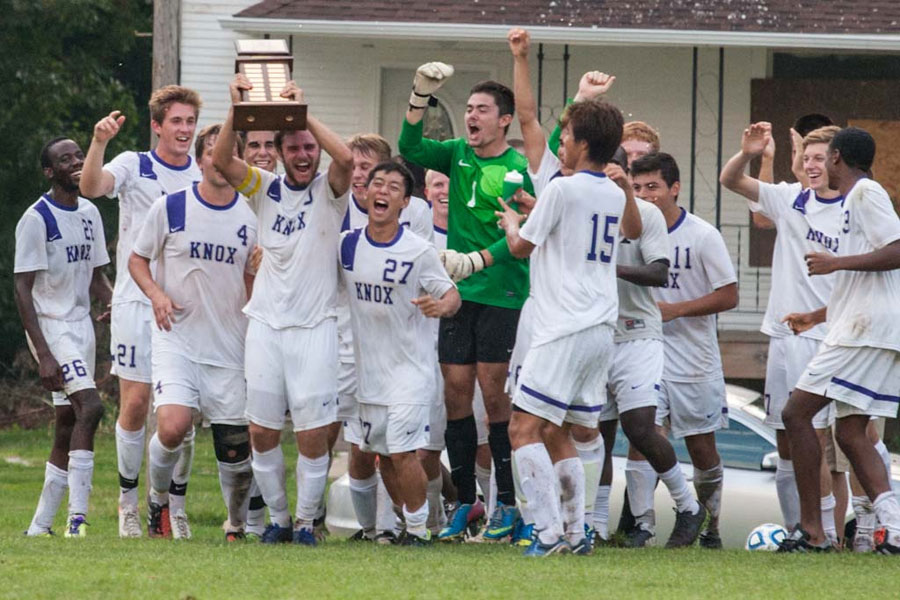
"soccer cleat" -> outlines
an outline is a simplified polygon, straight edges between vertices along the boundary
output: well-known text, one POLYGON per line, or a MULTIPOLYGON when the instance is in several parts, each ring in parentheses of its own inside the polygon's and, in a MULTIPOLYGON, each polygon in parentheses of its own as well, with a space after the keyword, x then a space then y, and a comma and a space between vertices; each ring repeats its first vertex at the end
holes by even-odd
POLYGON ((192 535, 187 516, 184 511, 179 511, 177 512, 170 512, 169 519, 171 530, 172 538, 178 540, 187 540, 191 539, 192 535))
POLYGON ((447 518, 447 524, 440 532, 438 536, 438 540, 443 541, 455 541, 464 539, 470 526, 475 523, 484 513, 483 505, 479 500, 474 504, 463 504, 456 502, 448 507, 447 518))
POLYGON ((153 538, 170 538, 172 535, 168 503, 161 505, 151 502, 148 504, 148 537, 153 538))
POLYGON ((364 529, 360 529, 352 535, 347 541, 354 542, 373 542, 375 537, 371 537, 364 529))
POLYGON ((639 524, 625 534, 625 547, 634 548, 642 548, 652 545, 655 541, 655 532, 646 529, 639 524))
POLYGON ((888 555, 900 555, 900 547, 892 544, 888 542, 884 542, 875 547, 875 551, 876 553, 888 555))
POLYGON ((718 532, 714 532, 709 530, 706 530, 699 535, 699 546, 708 549, 722 549, 723 546, 721 538, 718 532))
POLYGON ((140 520, 137 507, 129 505, 125 506, 120 505, 118 510, 119 522, 119 538, 138 538, 142 536, 142 532, 140 524, 140 520))
POLYGON ((707 511, 703 505, 699 505, 699 509, 696 514, 692 514, 689 510, 681 511, 676 511, 676 520, 671 534, 665 545, 666 549, 685 547, 691 546, 697 539, 700 534, 701 528, 707 515, 707 511))
POLYGON ((266 544, 288 543, 292 541, 293 533, 292 526, 282 527, 274 523, 267 526, 261 538, 261 543, 266 544))
POLYGON ((64 537, 69 538, 81 538, 86 537, 87 524, 84 515, 76 514, 68 516, 68 519, 65 532, 64 537))
POLYGON ((408 531, 404 531, 400 538, 399 545, 420 547, 431 546, 433 541, 431 531, 426 530, 425 535, 421 536, 411 533, 408 531))
POLYGON ((517 522, 519 518, 519 510, 513 505, 505 505, 501 502, 497 501, 495 509, 482 535, 484 541, 491 542, 498 542, 512 536, 517 522))
POLYGON ((593 545, 592 541, 595 533, 594 530, 585 523, 585 536, 575 544, 570 544, 572 554, 585 556, 593 554, 593 545))
POLYGON ((826 542, 821 545, 814 545, 809 543, 809 534, 801 528, 798 524, 792 532, 779 543, 777 553, 812 553, 831 552, 834 546, 826 542))
POLYGON ((380 545, 393 545, 397 544, 399 540, 396 535, 393 531, 383 531, 374 536, 374 542, 380 545))
POLYGON ((244 536, 244 540, 249 543, 260 543, 262 539, 261 535, 255 532, 247 531, 244 536))
POLYGON ((309 546, 316 546, 318 543, 315 534, 314 528, 310 527, 303 527, 294 530, 292 536, 292 542, 295 544, 309 546))
POLYGON ((519 517, 510 540, 510 544, 526 548, 532 544, 533 529, 533 524, 527 524, 519 517))
POLYGON ((627 488, 623 495, 623 504, 616 532, 627 536, 629 532, 633 531, 637 525, 635 517, 631 511, 627 488))
POLYGON ((27 537, 54 537, 57 535, 51 530, 53 529, 49 529, 39 531, 34 533, 30 533, 27 529, 23 534, 27 537))
POLYGON ((571 552, 572 548, 564 537, 560 537, 557 541, 551 544, 543 544, 540 540, 536 533, 532 539, 531 545, 523 552, 523 556, 536 557, 543 557, 555 554, 565 554, 571 552))
POLYGON ((318 543, 323 543, 330 532, 328 530, 325 524, 326 516, 324 513, 321 517, 316 518, 313 522, 314 534, 316 539, 318 543))
POLYGON ((247 537, 243 531, 229 531, 225 533, 225 541, 229 543, 243 541, 247 539, 247 537))

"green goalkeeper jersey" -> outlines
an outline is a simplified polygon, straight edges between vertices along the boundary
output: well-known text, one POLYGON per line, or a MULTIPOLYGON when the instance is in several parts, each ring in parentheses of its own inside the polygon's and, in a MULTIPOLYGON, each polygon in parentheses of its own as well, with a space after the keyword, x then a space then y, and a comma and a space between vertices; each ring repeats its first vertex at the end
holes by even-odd
POLYGON ((511 147, 498 157, 479 158, 464 138, 458 138, 440 142, 422 137, 423 123, 412 125, 404 120, 398 145, 399 151, 404 158, 423 167, 445 173, 450 180, 447 248, 465 253, 489 248, 495 264, 458 283, 458 288, 463 300, 500 307, 520 309, 529 294, 528 260, 511 258, 505 238, 505 233, 497 224, 498 219, 494 212, 500 208, 497 199, 502 193, 503 180, 507 172, 514 170, 524 175, 524 187, 527 192, 534 193, 532 184, 527 174, 527 159, 511 147))

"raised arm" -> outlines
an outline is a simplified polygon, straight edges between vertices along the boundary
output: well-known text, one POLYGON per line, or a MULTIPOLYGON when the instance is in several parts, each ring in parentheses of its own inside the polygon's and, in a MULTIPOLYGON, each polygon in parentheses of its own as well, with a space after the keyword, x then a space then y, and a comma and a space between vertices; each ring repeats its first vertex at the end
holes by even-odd
POLYGON ((335 196, 343 196, 349 188, 353 169, 353 154, 341 137, 314 117, 307 116, 307 126, 309 130, 316 139, 323 150, 331 157, 332 161, 328 170, 328 182, 335 196))
POLYGON ((743 196, 753 202, 757 202, 759 195, 759 181, 746 174, 746 167, 754 157, 762 154, 771 136, 771 124, 764 122, 752 124, 744 130, 742 135, 741 150, 729 160, 723 168, 719 179, 721 184, 728 189, 743 196))
POLYGON ((37 271, 14 273, 15 300, 23 326, 34 349, 38 361, 39 375, 43 387, 49 391, 59 391, 63 389, 63 376, 60 366, 51 352, 41 329, 34 304, 32 292, 37 271))
POLYGON ((414 79, 413 86, 406 115, 406 122, 412 125, 418 124, 424 118, 424 114, 434 93, 454 74, 454 68, 450 65, 439 62, 429 62, 418 67, 414 79))
POLYGON ((115 177, 107 171, 103 170, 104 154, 109 141, 117 135, 126 118, 120 111, 114 111, 95 124, 93 136, 82 169, 82 174, 79 185, 82 195, 88 198, 95 198, 112 193, 115 186, 115 177))
POLYGON ((547 144, 546 138, 537 116, 537 106, 531 86, 528 59, 530 43, 530 37, 527 31, 523 29, 515 28, 510 30, 507 36, 509 46, 513 56, 513 77, 515 101, 515 105, 524 142, 524 153, 528 161, 529 169, 533 172, 537 171, 547 144))
POLYGON ((232 105, 218 135, 212 152, 213 162, 216 169, 221 172, 230 185, 236 188, 246 181, 249 171, 249 165, 234 154, 234 149, 236 137, 233 127, 233 105, 241 101, 241 91, 252 89, 252 85, 245 75, 237 74, 229 85, 230 94, 232 105))
POLYGON ((798 182, 800 182, 803 188, 810 188, 809 179, 803 166, 803 137, 795 130, 791 127, 790 133, 792 148, 792 161, 791 170, 798 182))
POLYGON ((635 201, 633 189, 628 177, 622 168, 618 164, 610 163, 606 165, 605 174, 622 189, 626 197, 626 201, 621 222, 620 231, 624 237, 631 240, 635 240, 641 236, 643 230, 643 226, 639 209, 635 201))

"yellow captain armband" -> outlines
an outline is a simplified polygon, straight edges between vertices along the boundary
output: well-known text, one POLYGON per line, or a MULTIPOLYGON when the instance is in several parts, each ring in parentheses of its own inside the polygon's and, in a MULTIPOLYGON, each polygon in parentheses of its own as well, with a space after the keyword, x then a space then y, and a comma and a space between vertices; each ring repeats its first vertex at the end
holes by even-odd
POLYGON ((245 177, 235 189, 249 198, 260 189, 262 181, 262 177, 258 167, 249 166, 245 177))

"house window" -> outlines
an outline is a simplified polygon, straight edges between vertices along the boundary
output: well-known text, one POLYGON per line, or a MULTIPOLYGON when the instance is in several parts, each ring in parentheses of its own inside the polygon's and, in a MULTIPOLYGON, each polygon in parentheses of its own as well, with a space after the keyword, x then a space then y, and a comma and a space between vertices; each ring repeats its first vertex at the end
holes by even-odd
POLYGON ((423 129, 423 133, 424 137, 439 141, 455 138, 454 134, 452 122, 450 115, 443 101, 437 99, 437 106, 429 108, 425 114, 423 129))

